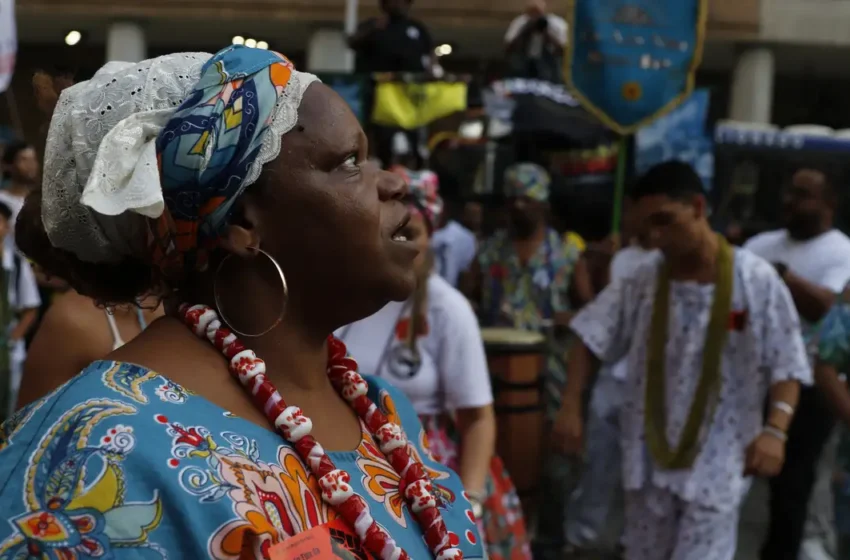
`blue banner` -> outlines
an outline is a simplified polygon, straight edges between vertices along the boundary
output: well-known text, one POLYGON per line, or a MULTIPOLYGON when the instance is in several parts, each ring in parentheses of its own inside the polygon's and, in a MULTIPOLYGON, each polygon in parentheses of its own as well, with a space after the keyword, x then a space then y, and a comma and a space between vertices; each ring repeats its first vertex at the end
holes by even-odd
POLYGON ((630 134, 678 105, 693 89, 694 75, 701 58, 707 15, 707 0, 570 0, 567 17, 571 36, 565 63, 565 76, 575 95, 588 110, 619 134, 630 134))
POLYGON ((643 174, 656 164, 672 160, 678 160, 690 164, 701 178, 707 191, 711 190, 714 171, 713 140, 706 132, 706 123, 709 105, 709 90, 697 90, 675 110, 659 118, 651 124, 640 129, 635 136, 635 170, 637 174, 643 174))

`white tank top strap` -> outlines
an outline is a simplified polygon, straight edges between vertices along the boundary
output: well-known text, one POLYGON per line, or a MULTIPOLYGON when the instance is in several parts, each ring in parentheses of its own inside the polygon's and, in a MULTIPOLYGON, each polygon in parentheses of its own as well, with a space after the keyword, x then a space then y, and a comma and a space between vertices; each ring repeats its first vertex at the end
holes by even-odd
POLYGON ((113 338, 113 350, 117 350, 125 344, 122 338, 113 314, 109 309, 105 309, 106 316, 113 338))

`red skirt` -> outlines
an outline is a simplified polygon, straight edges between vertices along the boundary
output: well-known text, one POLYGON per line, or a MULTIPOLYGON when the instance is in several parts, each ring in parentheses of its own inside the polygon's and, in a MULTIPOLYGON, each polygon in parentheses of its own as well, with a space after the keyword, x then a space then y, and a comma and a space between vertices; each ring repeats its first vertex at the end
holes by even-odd
MULTIPOLYGON (((486 550, 490 560, 531 560, 532 556, 520 501, 517 493, 508 473, 499 457, 494 455, 485 485, 485 501, 483 505, 483 518, 478 520, 479 531, 486 544, 486 550)), ((459 437, 451 419, 446 416, 420 416, 428 439, 429 448, 436 461, 459 472, 459 437)))

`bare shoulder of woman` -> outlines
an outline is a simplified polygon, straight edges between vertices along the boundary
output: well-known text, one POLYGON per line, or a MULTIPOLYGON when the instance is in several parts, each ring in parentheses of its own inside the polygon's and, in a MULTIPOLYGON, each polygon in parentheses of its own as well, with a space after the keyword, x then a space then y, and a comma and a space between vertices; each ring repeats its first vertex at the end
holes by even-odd
POLYGON ((92 362, 105 357, 111 350, 109 333, 104 310, 94 305, 93 301, 72 291, 58 297, 47 311, 29 348, 18 400, 19 407, 39 399, 71 379, 92 362))

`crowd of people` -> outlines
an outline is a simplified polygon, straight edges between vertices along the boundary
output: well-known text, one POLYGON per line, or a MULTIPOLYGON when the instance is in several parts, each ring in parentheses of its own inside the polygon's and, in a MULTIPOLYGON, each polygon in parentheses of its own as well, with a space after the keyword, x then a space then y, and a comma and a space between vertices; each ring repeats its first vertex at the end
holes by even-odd
MULTIPOLYGON (((629 191, 622 233, 594 243, 552 226, 549 171, 541 162, 519 161, 505 171, 503 210, 495 219, 480 201, 442 200, 437 175, 426 168, 416 140, 388 128, 371 148, 356 117, 336 93, 274 51, 232 45, 216 54, 173 54, 138 63, 109 63, 84 83, 39 74, 35 93, 49 123, 41 166, 36 145, 23 142, 4 147, 0 196, 0 329, 9 352, 0 352, 0 500, 8 523, 0 526, 0 558, 293 558, 302 533, 323 531, 351 557, 520 560, 600 558, 613 527, 616 555, 627 560, 733 560, 742 506, 756 477, 770 480, 769 527, 762 560, 801 560, 812 545, 828 551, 837 532, 841 559, 850 553, 850 439, 840 425, 850 424, 850 395, 844 374, 850 363, 850 239, 833 226, 841 186, 826 170, 803 166, 791 174, 783 195, 784 225, 736 245, 712 230, 703 182, 686 163, 664 162, 637 179, 629 191), (538 498, 524 503, 497 449, 497 413, 482 328, 534 332, 544 343, 542 398, 548 445, 541 457, 511 458, 542 463, 538 498), (614 523, 619 496, 624 502, 624 527, 614 523)), ((361 72, 434 72, 437 65, 427 27, 409 17, 410 0, 383 0, 383 16, 363 23, 351 39, 361 72)), ((536 0, 510 25, 505 40, 512 73, 557 82, 567 33, 565 22, 536 0)))

